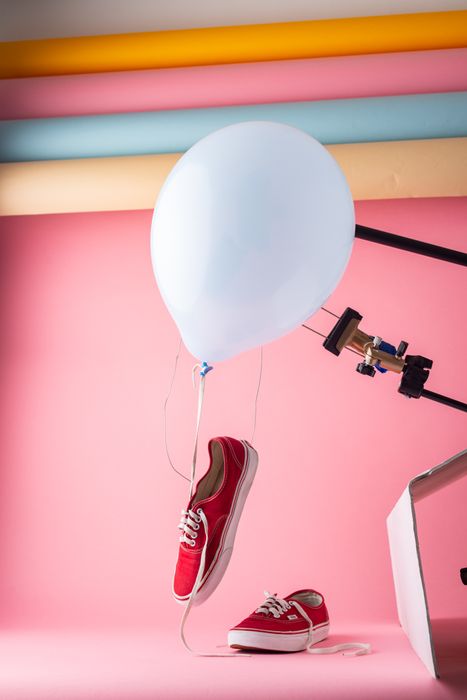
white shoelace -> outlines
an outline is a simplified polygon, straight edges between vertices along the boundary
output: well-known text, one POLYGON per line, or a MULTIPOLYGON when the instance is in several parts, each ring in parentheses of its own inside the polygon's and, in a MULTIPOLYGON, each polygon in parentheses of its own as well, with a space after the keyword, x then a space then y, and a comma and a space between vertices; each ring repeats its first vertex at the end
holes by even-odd
POLYGON ((180 637, 187 651, 196 656, 241 658, 249 656, 248 654, 209 652, 203 652, 195 650, 189 645, 186 639, 184 630, 186 622, 194 600, 199 590, 205 569, 206 553, 208 541, 208 524, 206 516, 201 508, 195 510, 182 511, 182 517, 178 527, 183 531, 179 541, 189 543, 189 547, 194 547, 201 522, 204 528, 205 539, 201 554, 199 567, 197 576, 182 617, 180 625, 180 637))
POLYGON ((276 594, 271 594, 264 590, 265 600, 260 607, 256 609, 255 613, 272 614, 276 619, 294 606, 309 624, 308 637, 306 651, 311 654, 330 654, 342 652, 344 656, 355 656, 371 654, 371 644, 356 642, 338 644, 333 646, 326 647, 310 648, 314 645, 313 638, 313 623, 301 605, 295 600, 286 601, 288 600, 278 598, 276 594))
POLYGON ((193 385, 196 389, 195 374, 199 369, 199 375, 198 406, 191 468, 190 477, 184 475, 173 463, 168 446, 167 425, 167 411, 169 400, 171 396, 176 375, 181 351, 182 340, 180 336, 178 348, 176 355, 168 392, 163 405, 165 451, 170 465, 174 472, 189 482, 189 499, 192 497, 195 479, 199 433, 203 407, 206 374, 213 368, 207 365, 207 363, 193 365, 192 374, 193 385))
POLYGON ((332 654, 342 652, 342 656, 358 656, 371 654, 371 645, 368 643, 350 642, 348 643, 343 643, 327 647, 321 647, 313 648, 307 647, 306 652, 313 654, 332 654), (345 651, 347 650, 354 650, 352 651, 345 651))
POLYGON ((291 606, 292 600, 290 603, 284 599, 278 598, 276 594, 271 594, 267 591, 264 591, 265 598, 266 598, 262 605, 255 610, 255 613, 262 613, 266 615, 270 613, 276 618, 278 618, 286 611, 291 609, 292 605, 291 606))
POLYGON ((207 363, 195 364, 192 369, 192 377, 193 387, 196 388, 195 373, 199 372, 199 378, 198 401, 196 426, 190 479, 190 483, 189 498, 192 498, 195 482, 197 457, 199 436, 201 420, 203 409, 206 375, 212 368, 207 365, 207 363))
POLYGON ((181 512, 182 516, 178 529, 182 530, 182 534, 179 538, 180 543, 184 542, 193 548, 195 545, 195 541, 198 536, 198 532, 200 528, 200 524, 202 521, 201 515, 196 513, 192 510, 187 511, 183 510, 181 512))

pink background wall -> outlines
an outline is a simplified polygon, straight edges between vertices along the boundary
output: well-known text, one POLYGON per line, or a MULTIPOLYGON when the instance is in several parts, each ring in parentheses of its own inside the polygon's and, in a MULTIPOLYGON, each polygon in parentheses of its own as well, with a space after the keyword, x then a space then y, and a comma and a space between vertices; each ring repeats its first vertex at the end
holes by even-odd
MULTIPOLYGON (((177 551, 179 510, 186 505, 187 484, 171 472, 164 453, 162 409, 179 337, 154 284, 149 255, 150 211, 129 212, 6 218, 1 221, 0 397, 0 615, 3 626, 99 627, 177 625, 181 610, 170 598, 171 577, 177 551)), ((397 393, 398 380, 393 374, 369 379, 355 373, 356 356, 346 352, 338 359, 322 349, 320 339, 302 328, 266 347, 255 444, 261 457, 258 474, 242 519, 230 568, 215 596, 192 615, 201 623, 209 617, 222 629, 237 622, 261 600, 263 588, 283 594, 304 586, 316 587, 326 595, 333 620, 396 621, 385 519, 410 477, 465 448, 465 415, 425 400, 407 400, 397 393)), ((363 313, 362 328, 397 344, 402 337, 410 342, 409 352, 426 355, 436 361, 427 388, 467 401, 467 373, 464 364, 466 283, 463 268, 358 241, 344 279, 326 306, 339 314, 348 304, 363 313)), ((358 222, 464 250, 467 199, 367 202, 357 204, 358 222)), ((465 608, 465 590, 458 581, 459 553, 465 550, 465 524, 460 524, 460 511, 465 508, 467 485, 463 482, 423 509, 421 540, 427 543, 430 531, 428 516, 449 512, 454 532, 443 529, 427 559, 429 597, 436 615, 451 616, 465 608), (454 574, 439 565, 448 551, 454 574)), ((208 438, 219 433, 250 438, 259 358, 258 350, 217 366, 209 376, 201 442, 203 462, 208 438)), ((188 473, 196 408, 190 373, 193 360, 184 352, 169 409, 169 439, 176 464, 188 473)), ((310 323, 325 334, 333 323, 323 311, 310 323)))

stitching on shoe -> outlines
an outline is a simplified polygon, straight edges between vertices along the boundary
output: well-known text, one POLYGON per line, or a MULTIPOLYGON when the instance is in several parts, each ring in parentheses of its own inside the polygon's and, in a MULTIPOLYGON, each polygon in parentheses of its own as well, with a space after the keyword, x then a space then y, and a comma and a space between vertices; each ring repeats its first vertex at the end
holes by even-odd
MULTIPOLYGON (((230 448, 231 455, 234 460, 241 469, 244 467, 244 464, 241 464, 237 457, 236 453, 235 452, 231 441, 230 438, 226 437, 225 438, 230 448)), ((243 446, 246 454, 247 450, 245 444, 241 443, 243 446)))

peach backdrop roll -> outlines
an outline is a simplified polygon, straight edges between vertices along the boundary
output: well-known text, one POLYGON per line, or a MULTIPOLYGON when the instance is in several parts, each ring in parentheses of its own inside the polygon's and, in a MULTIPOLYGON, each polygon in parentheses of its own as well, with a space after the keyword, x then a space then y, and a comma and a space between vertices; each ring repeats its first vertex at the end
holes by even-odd
MULTIPOLYGON (((163 154, 158 155, 0 164, 0 215, 10 215, 146 209, 153 207, 162 184, 181 154, 163 154)), ((408 197, 446 197, 467 195, 467 138, 331 145, 327 147, 347 176, 354 200, 389 199, 408 197)))

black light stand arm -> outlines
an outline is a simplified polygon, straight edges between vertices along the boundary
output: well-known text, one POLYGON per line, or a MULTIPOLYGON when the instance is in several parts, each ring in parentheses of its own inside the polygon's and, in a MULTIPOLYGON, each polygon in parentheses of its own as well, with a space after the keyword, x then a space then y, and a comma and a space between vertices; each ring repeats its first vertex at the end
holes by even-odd
POLYGON ((421 393, 420 397, 426 398, 465 412, 467 412, 467 404, 452 398, 424 389, 423 389, 421 393))
MULTIPOLYGON (((359 313, 349 307, 344 312, 322 344, 327 350, 338 356, 343 348, 351 349, 365 359, 356 366, 359 373, 372 377, 376 375, 376 368, 383 372, 388 370, 403 374, 398 392, 410 398, 426 398, 462 411, 467 412, 467 403, 424 389, 424 385, 429 375, 433 361, 422 356, 404 356, 407 348, 407 343, 402 341, 397 349, 377 336, 369 336, 358 327, 362 317, 359 313)), ((355 237, 361 239, 467 267, 467 253, 435 245, 357 224, 355 230, 355 237)))
POLYGON ((463 266, 467 266, 467 253, 446 248, 406 237, 401 236, 357 224, 355 234, 357 238, 377 243, 442 260, 463 266))

